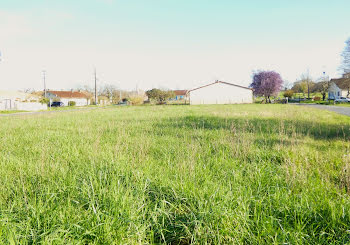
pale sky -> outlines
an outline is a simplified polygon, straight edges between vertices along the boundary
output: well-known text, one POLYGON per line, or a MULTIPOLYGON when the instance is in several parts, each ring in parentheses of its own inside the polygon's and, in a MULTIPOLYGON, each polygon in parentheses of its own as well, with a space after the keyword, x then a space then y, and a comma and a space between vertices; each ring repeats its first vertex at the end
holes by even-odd
POLYGON ((93 69, 96 67, 100 83, 113 84, 123 89, 159 87, 173 89, 188 89, 217 80, 249 86, 253 70, 274 70, 280 73, 283 79, 293 82, 309 69, 312 76, 316 78, 324 71, 332 77, 339 77, 340 54, 344 47, 344 41, 350 37, 349 0, 265 0, 241 0, 65 0, 0 0, 0 50, 2 54, 0 64, 0 89, 13 90, 26 88, 43 89, 42 70, 47 70, 47 88, 52 89, 66 89, 75 88, 79 85, 93 85, 93 69))

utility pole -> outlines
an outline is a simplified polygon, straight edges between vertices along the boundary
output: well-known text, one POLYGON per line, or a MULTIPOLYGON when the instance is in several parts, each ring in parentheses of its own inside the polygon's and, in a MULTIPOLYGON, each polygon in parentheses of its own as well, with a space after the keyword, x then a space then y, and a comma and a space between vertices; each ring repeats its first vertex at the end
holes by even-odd
POLYGON ((44 69, 42 72, 43 76, 44 90, 44 98, 48 97, 47 96, 46 89, 46 72, 44 69))
POLYGON ((307 82, 308 96, 308 100, 310 97, 310 80, 309 73, 309 69, 307 69, 307 82))
POLYGON ((96 68, 94 70, 94 74, 95 88, 95 105, 97 105, 97 81, 96 68))

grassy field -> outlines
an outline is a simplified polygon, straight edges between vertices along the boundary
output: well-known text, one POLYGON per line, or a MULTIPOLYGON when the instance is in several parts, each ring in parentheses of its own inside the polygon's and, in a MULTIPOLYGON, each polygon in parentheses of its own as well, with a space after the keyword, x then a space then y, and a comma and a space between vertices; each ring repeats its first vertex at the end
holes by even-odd
POLYGON ((41 244, 148 244, 159 243, 182 244, 274 244, 342 244, 350 242, 350 118, 325 111, 289 105, 217 105, 211 106, 169 106, 123 107, 42 115, 28 115, 0 118, 0 243, 41 244))
POLYGON ((12 114, 17 113, 26 112, 28 111, 18 110, 0 110, 0 114, 12 114))

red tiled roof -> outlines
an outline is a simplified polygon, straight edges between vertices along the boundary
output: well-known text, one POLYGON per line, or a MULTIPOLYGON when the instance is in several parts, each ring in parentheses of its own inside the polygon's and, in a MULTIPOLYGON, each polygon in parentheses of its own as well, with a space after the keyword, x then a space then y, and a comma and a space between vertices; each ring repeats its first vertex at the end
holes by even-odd
POLYGON ((187 94, 187 90, 176 90, 172 91, 174 92, 176 96, 181 96, 181 95, 185 96, 187 94))
POLYGON ((54 91, 48 90, 50 91, 46 91, 48 92, 55 95, 56 96, 62 98, 87 98, 87 95, 81 92, 75 91, 54 91))

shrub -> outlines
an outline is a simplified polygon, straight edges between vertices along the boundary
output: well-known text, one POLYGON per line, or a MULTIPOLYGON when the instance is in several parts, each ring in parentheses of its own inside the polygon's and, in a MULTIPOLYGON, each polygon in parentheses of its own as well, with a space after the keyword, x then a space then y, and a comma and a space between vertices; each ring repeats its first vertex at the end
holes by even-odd
POLYGON ((165 104, 166 101, 170 99, 175 97, 175 93, 173 91, 167 90, 155 89, 150 90, 146 91, 146 94, 149 100, 153 100, 158 102, 158 104, 165 104))
POLYGON ((143 104, 144 100, 145 99, 141 96, 133 96, 129 98, 129 102, 130 101, 132 105, 139 105, 143 104))
POLYGON ((49 104, 50 102, 51 101, 47 98, 42 98, 39 102, 42 104, 49 104))
POLYGON ((312 99, 315 101, 320 101, 321 99, 322 98, 317 96, 312 99))
POLYGON ((287 98, 292 98, 292 97, 294 93, 294 91, 292 90, 286 90, 283 94, 283 95, 285 98, 289 97, 287 98))
POLYGON ((74 101, 69 101, 68 104, 68 106, 75 106, 76 104, 76 102, 74 101))

